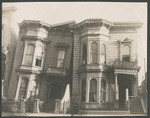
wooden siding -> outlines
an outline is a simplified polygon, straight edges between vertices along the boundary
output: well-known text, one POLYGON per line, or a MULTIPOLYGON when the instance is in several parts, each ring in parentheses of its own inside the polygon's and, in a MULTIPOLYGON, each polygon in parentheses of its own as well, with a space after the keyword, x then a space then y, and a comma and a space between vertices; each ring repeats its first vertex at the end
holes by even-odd
POLYGON ((73 38, 70 32, 69 34, 69 31, 63 32, 65 31, 54 31, 50 32, 48 39, 51 42, 49 43, 48 44, 46 50, 46 52, 44 64, 44 68, 46 68, 50 66, 55 67, 57 66, 57 62, 58 50, 56 46, 56 43, 61 42, 68 44, 69 46, 66 51, 64 60, 64 64, 63 68, 65 68, 69 69, 70 67, 71 56, 72 50, 72 46, 73 38))
MULTIPOLYGON (((79 96, 79 75, 77 71, 80 64, 80 58, 81 48, 80 44, 81 46, 80 40, 80 36, 79 32, 75 31, 77 32, 74 32, 74 43, 73 58, 73 77, 72 84, 73 82, 72 87, 72 94, 73 96, 71 97, 75 97, 76 95, 79 96)), ((78 99, 77 97, 76 99, 78 99)))
POLYGON ((111 63, 115 61, 115 60, 120 58, 120 46, 118 41, 121 40, 126 39, 124 38, 129 38, 133 39, 133 42, 131 44, 131 61, 133 61, 137 60, 137 34, 135 33, 125 33, 127 32, 121 33, 112 33, 111 31, 110 35, 109 44, 108 49, 109 47, 109 53, 108 51, 109 55, 108 53, 109 57, 109 63, 111 63))
POLYGON ((15 54, 14 63, 12 72, 10 81, 9 85, 8 94, 8 99, 13 99, 15 96, 17 84, 18 78, 18 74, 16 70, 17 68, 18 70, 20 66, 22 61, 22 56, 24 48, 23 49, 24 45, 23 47, 23 41, 22 40, 18 40, 15 54))

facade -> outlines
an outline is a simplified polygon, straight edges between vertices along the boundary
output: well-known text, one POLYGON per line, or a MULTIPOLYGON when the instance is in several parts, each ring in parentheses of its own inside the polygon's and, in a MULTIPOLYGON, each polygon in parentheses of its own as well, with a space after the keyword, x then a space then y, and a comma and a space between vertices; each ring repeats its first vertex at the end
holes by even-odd
POLYGON ((142 24, 138 22, 110 22, 103 19, 87 19, 79 23, 72 21, 55 25, 51 25, 38 21, 26 20, 19 24, 20 29, 19 34, 15 55, 14 63, 9 86, 8 95, 9 100, 15 99, 16 100, 20 100, 25 99, 26 101, 34 99, 39 99, 43 104, 43 111, 50 111, 57 112, 56 106, 63 101, 67 102, 70 106, 71 110, 73 113, 84 110, 98 109, 103 110, 111 108, 119 110, 125 110, 129 104, 130 98, 137 97, 138 79, 138 74, 140 67, 138 66, 137 53, 137 33, 142 24), (64 97, 68 88, 67 85, 70 85, 70 97, 64 97))
POLYGON ((8 91, 7 89, 9 84, 11 73, 13 67, 13 63, 15 54, 16 44, 18 36, 18 32, 16 32, 20 29, 19 28, 15 19, 13 15, 14 15, 14 14, 17 9, 14 7, 6 7, 2 9, 2 77, 3 85, 2 96, 5 95, 3 96, 7 97, 7 91, 8 91))

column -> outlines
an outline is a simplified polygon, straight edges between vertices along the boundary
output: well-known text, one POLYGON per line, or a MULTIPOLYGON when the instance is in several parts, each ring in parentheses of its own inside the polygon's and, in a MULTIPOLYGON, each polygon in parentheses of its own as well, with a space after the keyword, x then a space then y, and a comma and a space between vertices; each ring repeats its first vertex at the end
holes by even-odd
POLYGON ((119 74, 115 74, 115 87, 116 97, 115 97, 117 101, 119 99, 118 92, 118 82, 117 75, 119 74))
POLYGON ((114 107, 115 109, 119 108, 119 104, 118 95, 118 82, 117 75, 119 74, 115 74, 115 96, 114 107))
POLYGON ((126 89, 126 101, 130 100, 129 99, 129 91, 127 87, 126 89))
POLYGON ((4 80, 2 80, 2 99, 4 96, 3 92, 4 90, 4 80))
POLYGON ((34 111, 32 112, 36 113, 39 113, 40 112, 39 107, 39 99, 35 99, 34 104, 34 111))
POLYGON ((22 78, 20 76, 18 79, 18 83, 16 91, 15 100, 19 99, 18 98, 20 87, 22 78))
POLYGON ((55 114, 59 114, 60 112, 60 99, 55 99, 55 108, 54 112, 55 114))
POLYGON ((126 97, 125 106, 128 111, 130 108, 129 93, 129 89, 127 87, 126 90, 126 95, 125 93, 126 97))
POLYGON ((101 96, 101 77, 99 77, 98 80, 98 96, 97 94, 98 98, 98 103, 100 103, 101 99, 100 100, 101 96))
POLYGON ((89 82, 87 78, 86 81, 86 103, 89 103, 89 82))
POLYGON ((25 99, 21 99, 21 107, 19 112, 21 113, 25 113, 25 99))

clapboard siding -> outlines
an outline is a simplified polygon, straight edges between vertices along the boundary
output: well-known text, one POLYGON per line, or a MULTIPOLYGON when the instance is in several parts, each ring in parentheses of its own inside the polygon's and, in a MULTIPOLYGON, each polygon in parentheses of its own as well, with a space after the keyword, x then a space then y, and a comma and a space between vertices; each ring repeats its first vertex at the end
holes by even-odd
POLYGON ((12 72, 10 81, 9 85, 8 94, 8 99, 14 99, 16 91, 18 78, 18 73, 17 75, 16 69, 20 69, 19 68, 21 64, 23 51, 24 50, 23 46, 24 48, 23 43, 23 41, 22 40, 18 40, 15 54, 14 63, 12 72))
POLYGON ((64 66, 62 67, 69 69, 70 65, 71 58, 72 48, 73 37, 72 37, 71 33, 67 33, 70 31, 65 32, 61 31, 51 31, 49 35, 48 40, 51 42, 47 45, 45 59, 44 64, 44 68, 46 68, 50 66, 55 67, 57 66, 57 62, 58 50, 56 46, 56 43, 61 42, 63 42, 69 45, 69 46, 66 51, 64 61, 64 66))
POLYGON ((134 32, 130 33, 122 32, 120 33, 110 32, 109 47, 108 45, 109 51, 108 53, 109 57, 109 62, 111 63, 115 61, 115 60, 120 58, 120 46, 118 41, 127 38, 133 39, 133 41, 131 45, 131 61, 136 61, 137 59, 137 34, 136 32, 132 33, 134 32))
POLYGON ((72 84, 73 82, 72 87, 72 94, 74 98, 76 95, 79 96, 78 93, 79 95, 79 76, 77 70, 79 66, 80 62, 80 54, 81 50, 80 43, 80 36, 79 32, 75 31, 77 32, 74 32, 74 43, 73 58, 73 77, 72 84))
POLYGON ((111 102, 115 101, 114 100, 115 94, 115 79, 113 74, 112 73, 109 77, 109 88, 108 86, 109 90, 108 89, 109 94, 108 101, 111 102))

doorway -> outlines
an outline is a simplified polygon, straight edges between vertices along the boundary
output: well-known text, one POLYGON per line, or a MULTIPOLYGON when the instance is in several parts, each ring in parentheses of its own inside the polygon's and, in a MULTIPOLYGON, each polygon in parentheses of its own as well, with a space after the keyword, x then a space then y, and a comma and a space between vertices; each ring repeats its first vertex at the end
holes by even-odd
POLYGON ((125 107, 126 93, 126 89, 130 90, 129 91, 129 96, 132 96, 132 81, 130 77, 130 75, 122 75, 118 76, 119 91, 119 107, 120 109, 124 109, 125 107))
POLYGON ((55 99, 60 99, 61 101, 62 97, 63 87, 61 83, 52 83, 50 87, 49 85, 49 88, 48 93, 49 91, 48 95, 47 106, 46 104, 48 111, 54 111, 55 109, 55 99))

